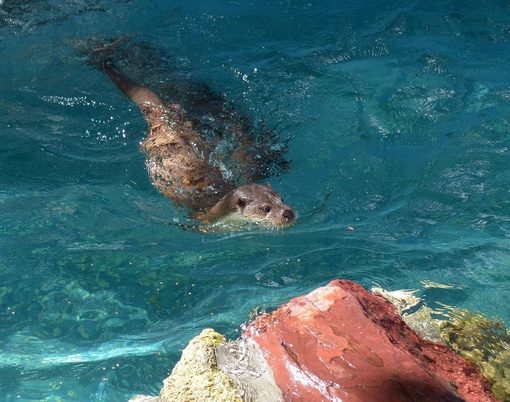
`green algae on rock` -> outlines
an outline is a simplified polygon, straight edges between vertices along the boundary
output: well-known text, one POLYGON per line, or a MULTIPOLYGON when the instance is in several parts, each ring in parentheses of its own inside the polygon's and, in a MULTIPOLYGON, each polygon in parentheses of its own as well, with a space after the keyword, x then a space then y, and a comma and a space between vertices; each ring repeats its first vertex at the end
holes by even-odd
POLYGON ((510 331, 503 326, 498 320, 492 320, 480 314, 465 310, 449 308, 447 315, 449 320, 442 323, 441 335, 444 341, 462 356, 478 365, 483 375, 493 384, 492 390, 495 396, 503 401, 510 401, 510 331))

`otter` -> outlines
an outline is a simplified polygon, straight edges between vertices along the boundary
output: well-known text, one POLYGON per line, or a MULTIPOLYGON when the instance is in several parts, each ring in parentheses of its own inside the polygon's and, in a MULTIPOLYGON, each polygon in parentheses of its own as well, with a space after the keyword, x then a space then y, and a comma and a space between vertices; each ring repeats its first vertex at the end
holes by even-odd
MULTIPOLYGON (((184 205, 189 208, 191 217, 199 220, 207 226, 220 221, 232 221, 251 222, 270 228, 281 228, 293 223, 296 216, 293 210, 286 205, 278 193, 268 184, 249 183, 237 185, 236 181, 221 162, 213 157, 215 149, 196 128, 196 123, 188 115, 181 105, 177 103, 165 104, 161 98, 148 88, 138 84, 119 69, 113 60, 107 59, 102 61, 99 67, 118 88, 139 107, 149 127, 149 133, 140 146, 147 156, 146 163, 151 181, 161 193, 179 205, 184 205)), ((249 162, 251 154, 247 148, 253 142, 237 144, 236 157, 249 162)), ((247 178, 256 177, 254 167, 247 178)))

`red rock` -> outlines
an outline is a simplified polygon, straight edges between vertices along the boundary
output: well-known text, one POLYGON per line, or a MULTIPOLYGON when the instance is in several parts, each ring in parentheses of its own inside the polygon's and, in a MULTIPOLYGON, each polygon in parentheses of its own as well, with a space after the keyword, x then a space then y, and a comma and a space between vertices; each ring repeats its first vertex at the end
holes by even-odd
POLYGON ((399 402, 408 401, 432 402, 447 401, 471 401, 475 402, 496 401, 490 390, 490 385, 475 365, 462 358, 443 344, 424 340, 405 324, 392 304, 350 281, 336 280, 324 287, 317 289, 306 295, 295 298, 272 313, 259 316, 245 331, 243 336, 259 345, 273 371, 277 385, 281 388, 285 401, 399 402))

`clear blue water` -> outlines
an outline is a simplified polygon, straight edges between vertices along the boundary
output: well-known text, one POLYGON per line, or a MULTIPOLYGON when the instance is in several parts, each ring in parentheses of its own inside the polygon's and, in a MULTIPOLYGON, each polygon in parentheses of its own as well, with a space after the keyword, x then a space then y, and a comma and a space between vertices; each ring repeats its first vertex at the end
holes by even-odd
POLYGON ((452 285, 453 289, 424 289, 421 294, 430 306, 441 303, 477 310, 510 323, 510 68, 510 2, 501 0, 404 2, 400 1, 202 1, 16 1, 0 0, 0 361, 0 396, 7 401, 75 400, 122 401, 138 393, 156 394, 189 340, 207 326, 234 338, 255 307, 269 309, 338 277, 352 279, 367 287, 377 284, 391 290, 423 288, 423 280, 452 285), (282 231, 207 235, 180 229, 166 222, 187 222, 186 213, 158 194, 149 181, 139 146, 147 127, 140 113, 102 74, 86 65, 68 40, 135 35, 183 62, 194 76, 236 101, 241 109, 290 139, 291 170, 269 181, 300 214, 296 225, 282 231))

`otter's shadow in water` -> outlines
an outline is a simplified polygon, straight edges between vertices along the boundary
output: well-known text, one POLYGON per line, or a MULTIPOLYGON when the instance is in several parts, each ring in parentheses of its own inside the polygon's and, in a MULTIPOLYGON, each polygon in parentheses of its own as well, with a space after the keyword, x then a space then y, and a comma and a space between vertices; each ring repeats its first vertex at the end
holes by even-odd
POLYGON ((191 217, 202 222, 201 228, 208 232, 207 227, 219 221, 226 221, 230 230, 244 227, 236 222, 249 222, 272 228, 284 227, 294 222, 295 214, 269 184, 263 185, 256 182, 285 171, 290 167, 284 156, 288 141, 283 141, 273 132, 262 125, 257 127, 252 118, 238 112, 233 102, 228 102, 226 96, 215 93, 206 84, 194 82, 178 65, 171 68, 171 59, 145 42, 135 42, 126 37, 109 41, 92 39, 79 44, 87 58, 87 62, 100 70, 129 98, 139 107, 149 126, 149 133, 141 146, 147 157, 147 166, 151 180, 158 190, 177 204, 188 206, 191 217), (158 91, 162 93, 161 97, 150 89, 156 87, 147 82, 148 77, 154 82, 159 82, 158 91))

